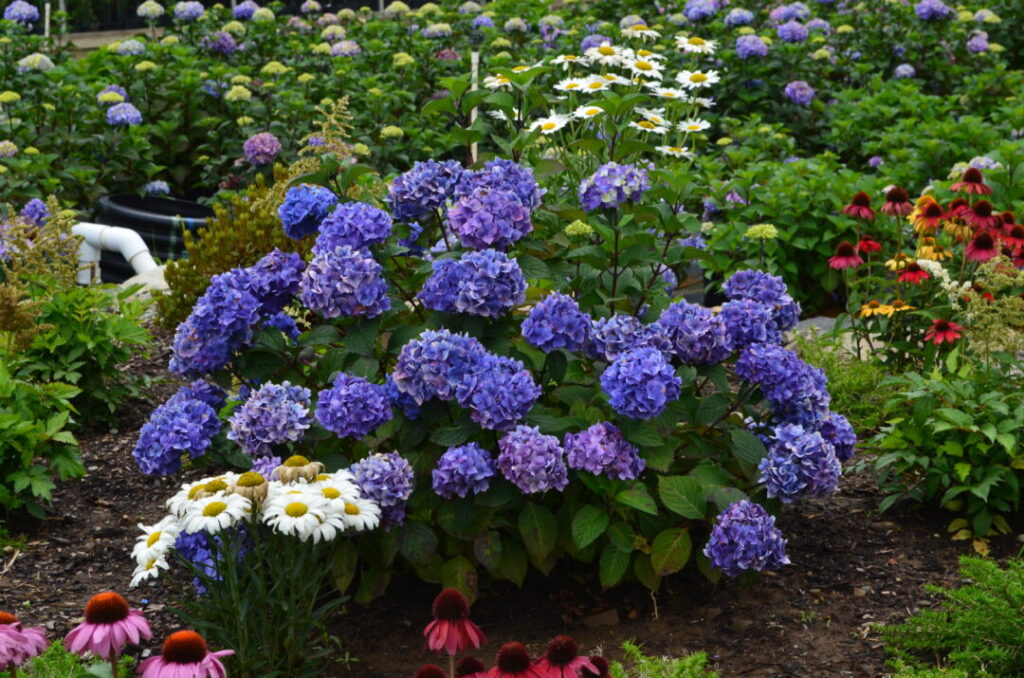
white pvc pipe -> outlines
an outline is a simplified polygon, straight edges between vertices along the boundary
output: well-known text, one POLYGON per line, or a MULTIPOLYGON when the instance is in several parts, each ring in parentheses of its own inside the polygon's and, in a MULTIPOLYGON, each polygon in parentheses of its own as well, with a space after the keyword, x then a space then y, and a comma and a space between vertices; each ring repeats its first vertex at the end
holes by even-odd
POLYGON ((79 250, 79 269, 77 281, 81 284, 89 284, 99 278, 99 262, 101 250, 118 251, 132 267, 136 275, 145 273, 157 269, 158 265, 151 255, 148 247, 138 233, 127 228, 82 222, 75 224, 72 228, 73 233, 84 238, 79 250))

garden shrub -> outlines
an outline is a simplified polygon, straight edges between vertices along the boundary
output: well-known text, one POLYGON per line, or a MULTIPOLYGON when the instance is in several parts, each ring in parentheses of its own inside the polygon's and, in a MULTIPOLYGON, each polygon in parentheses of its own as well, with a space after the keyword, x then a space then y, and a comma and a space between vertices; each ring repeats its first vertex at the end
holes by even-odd
POLYGON ((708 667, 708 658, 705 652, 698 652, 678 657, 652 656, 645 654, 641 646, 633 642, 627 641, 622 646, 625 661, 613 661, 608 670, 612 678, 717 678, 719 674, 708 667))
POLYGON ((905 666, 922 672, 905 674, 909 676, 990 676, 997 678, 1024 675, 1024 562, 1018 559, 1010 559, 1004 568, 992 560, 969 556, 960 558, 960 573, 966 583, 956 588, 927 585, 927 591, 940 600, 938 608, 921 610, 902 623, 880 627, 881 634, 888 644, 887 648, 905 666), (932 670, 927 666, 937 662, 944 670, 932 670))

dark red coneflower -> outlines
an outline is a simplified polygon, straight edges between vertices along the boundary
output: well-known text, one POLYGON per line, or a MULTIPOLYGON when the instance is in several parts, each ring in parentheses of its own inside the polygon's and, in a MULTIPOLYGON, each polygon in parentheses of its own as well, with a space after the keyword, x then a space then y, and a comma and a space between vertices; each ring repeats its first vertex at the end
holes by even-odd
POLYGON ((913 210, 913 206, 906 191, 898 186, 894 186, 887 191, 885 201, 880 210, 887 215, 899 217, 907 216, 913 210))
POLYGON ((609 669, 610 669, 608 661, 603 656, 597 655, 590 656, 590 660, 597 672, 584 668, 581 674, 582 678, 609 678, 609 669))
POLYGON ((847 215, 867 221, 872 221, 874 217, 874 212, 870 206, 870 197, 866 192, 860 191, 853 196, 851 203, 844 207, 842 211, 847 215))
POLYGON ((1001 220, 999 216, 993 212, 993 208, 990 202, 986 200, 978 200, 974 205, 963 212, 963 218, 974 227, 978 229, 995 229, 999 227, 1001 220))
POLYGON ((916 285, 920 284, 921 282, 930 278, 930 275, 915 262, 910 262, 903 268, 898 277, 898 282, 907 282, 916 285))
POLYGON ((471 656, 464 656, 458 663, 456 667, 455 674, 456 678, 484 678, 486 672, 486 668, 480 660, 471 656))
POLYGON ((1003 222, 1004 226, 1016 224, 1014 212, 1007 210, 999 214, 1003 222))
POLYGON ((963 175, 961 180, 953 184, 950 188, 954 191, 962 191, 969 194, 982 195, 988 195, 992 193, 992 189, 985 184, 981 171, 973 167, 966 170, 963 175))
POLYGON ((456 589, 450 588, 441 591, 435 599, 432 609, 435 618, 424 630, 424 635, 427 639, 428 646, 431 651, 439 652, 443 650, 448 654, 453 656, 471 647, 477 649, 486 641, 486 637, 476 625, 468 619, 469 606, 466 597, 456 589))
POLYGON ((932 325, 927 331, 924 336, 925 341, 930 341, 937 345, 944 343, 953 343, 962 336, 961 332, 963 328, 954 322, 941 319, 935 319, 932 325))
POLYGON ((858 252, 865 254, 876 252, 880 252, 882 248, 881 244, 876 241, 869 235, 863 235, 857 245, 858 252))
POLYGON ((934 232, 939 226, 941 222, 946 216, 941 205, 934 201, 927 201, 915 214, 912 218, 915 231, 920 234, 929 234, 934 232))
POLYGON ((966 248, 966 257, 968 261, 983 262, 987 261, 997 256, 999 252, 996 239, 991 232, 982 230, 977 233, 969 242, 966 248))
POLYGON ((590 669, 595 668, 589 658, 578 654, 578 645, 572 638, 566 635, 559 635, 552 639, 549 644, 545 655, 537 662, 536 667, 539 674, 548 678, 576 678, 582 668, 590 669))
POLYGON ((959 218, 963 216, 964 212, 970 208, 970 203, 964 198, 955 198, 949 203, 947 211, 943 216, 944 219, 949 220, 959 218))
POLYGON ((1024 245, 1024 225, 1011 223, 1004 226, 1004 230, 1001 238, 1006 243, 1015 251, 1019 251, 1024 245))
POLYGON ((543 678, 542 674, 535 670, 531 659, 524 645, 518 642, 510 642, 502 646, 497 655, 496 665, 486 674, 486 678, 543 678))
POLYGON ((438 666, 430 664, 420 667, 414 675, 414 678, 448 678, 446 672, 438 666))
POLYGON ((858 255, 855 247, 847 241, 842 241, 836 249, 834 256, 829 259, 829 266, 834 269, 839 270, 858 267, 864 263, 864 260, 858 255))

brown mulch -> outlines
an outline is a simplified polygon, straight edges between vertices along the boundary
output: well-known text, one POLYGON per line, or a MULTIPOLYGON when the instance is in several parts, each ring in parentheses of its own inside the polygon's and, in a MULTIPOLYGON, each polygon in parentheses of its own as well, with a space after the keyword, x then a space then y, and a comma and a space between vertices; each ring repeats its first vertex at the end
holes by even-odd
MULTIPOLYGON (((655 597, 633 584, 602 594, 588 566, 560 569, 547 578, 532 573, 523 590, 499 582, 474 605, 472 617, 491 639, 481 653, 488 661, 502 643, 517 639, 537 653, 554 634, 569 633, 588 651, 601 650, 615 657, 623 640, 636 639, 652 653, 672 655, 705 649, 723 677, 859 677, 885 675, 885 650, 872 624, 903 620, 910 612, 933 603, 922 589, 925 582, 956 584, 957 557, 970 551, 967 542, 951 542, 944 531, 950 515, 901 507, 881 517, 875 511, 880 495, 867 473, 846 476, 837 495, 800 504, 779 518, 793 564, 746 587, 729 581, 714 585, 691 571, 668 579, 655 597)), ((12 535, 23 535, 25 548, 7 547, 0 557, 0 609, 13 611, 29 624, 46 626, 56 639, 81 620, 82 606, 93 593, 113 589, 125 593, 133 605, 144 609, 159 638, 178 625, 170 610, 182 592, 170 579, 127 591, 133 565, 128 557, 140 522, 151 523, 163 516, 163 502, 179 485, 182 478, 153 478, 141 475, 130 455, 149 410, 176 390, 179 383, 163 370, 167 357, 165 336, 150 358, 132 367, 151 376, 150 394, 123 412, 121 430, 80 436, 87 477, 58 487, 50 516, 44 521, 12 522, 7 526, 12 535)), ((437 586, 399 578, 386 596, 367 607, 351 605, 332 624, 350 658, 333 666, 325 675, 408 678, 422 662, 437 661, 424 650, 422 634, 437 586)), ((1017 552, 1014 538, 993 541, 993 555, 1004 558, 1017 552)))

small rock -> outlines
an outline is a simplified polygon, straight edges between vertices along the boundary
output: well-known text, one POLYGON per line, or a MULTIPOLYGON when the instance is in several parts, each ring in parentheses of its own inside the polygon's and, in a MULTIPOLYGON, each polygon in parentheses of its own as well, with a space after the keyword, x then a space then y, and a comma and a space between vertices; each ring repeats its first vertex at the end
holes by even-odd
POLYGON ((613 626, 618 626, 620 621, 617 609, 613 608, 608 610, 585 617, 581 620, 584 626, 592 629, 613 626))

